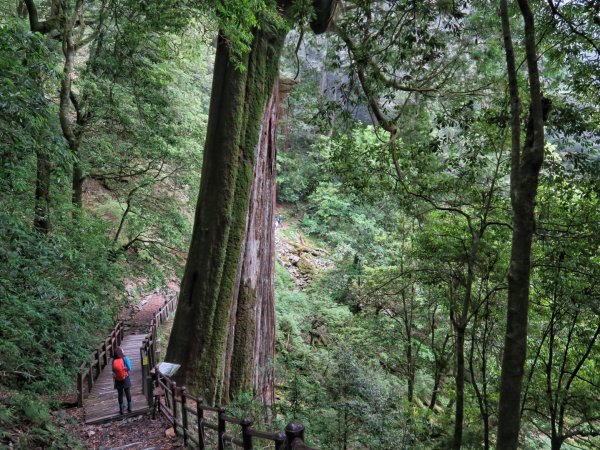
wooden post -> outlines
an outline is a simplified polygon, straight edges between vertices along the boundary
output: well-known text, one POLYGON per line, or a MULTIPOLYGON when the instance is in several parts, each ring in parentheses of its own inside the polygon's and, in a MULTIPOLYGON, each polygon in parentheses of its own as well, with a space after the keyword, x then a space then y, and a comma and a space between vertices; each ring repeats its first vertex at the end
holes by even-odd
POLYGON ((243 419, 240 425, 241 425, 242 431, 243 449, 246 450, 253 450, 252 437, 253 436, 248 433, 248 430, 252 424, 252 420, 248 417, 243 419))
POLYGON ((101 359, 102 347, 100 346, 97 350, 96 358, 97 358, 96 366, 97 370, 97 374, 96 378, 99 377, 100 374, 102 370, 101 359))
POLYGON ((226 411, 224 407, 219 407, 218 416, 218 450, 225 450, 224 439, 224 435, 226 431, 226 423, 224 419, 225 411, 226 411))
POLYGON ((202 400, 199 396, 196 400, 197 422, 198 434, 199 450, 203 450, 206 448, 204 436, 204 422, 203 424, 204 416, 204 411, 202 408, 202 400))
POLYGON ((283 431, 279 431, 276 436, 275 439, 275 450, 285 450, 286 436, 286 435, 283 431))
POLYGON ((102 345, 103 359, 103 365, 104 367, 108 365, 108 350, 106 345, 106 341, 104 341, 102 345))
POLYGON ((153 392, 154 388, 153 378, 149 372, 148 373, 145 379, 147 396, 148 405, 150 408, 153 404, 154 398, 153 392))
POLYGON ((144 347, 143 345, 140 349, 140 357, 142 373, 142 381, 143 379, 142 388, 142 392, 148 399, 148 393, 146 379, 148 375, 148 370, 147 372, 148 367, 146 362, 145 364, 144 351, 144 347))
POLYGON ((304 432, 305 428, 301 422, 294 420, 287 425, 285 429, 285 433, 287 438, 286 441, 286 450, 292 450, 293 446, 294 440, 298 439, 302 442, 304 442, 304 432))
POLYGON ((152 360, 155 365, 159 363, 159 353, 158 348, 156 344, 156 340, 155 339, 152 343, 151 351, 150 352, 152 356, 152 360))
POLYGON ((78 405, 79 407, 83 406, 83 376, 80 369, 79 371, 78 369, 77 378, 77 391, 78 405))
POLYGON ((87 368, 88 372, 88 392, 91 392, 94 383, 93 374, 93 367, 92 362, 88 362, 87 368))
POLYGON ((173 427, 176 434, 177 434, 177 411, 176 390, 176 382, 172 382, 171 388, 172 402, 173 423, 173 427))
POLYGON ((180 388, 181 392, 181 399, 182 403, 181 407, 182 413, 182 422, 183 432, 184 446, 187 446, 188 438, 188 434, 187 430, 188 424, 187 416, 186 401, 186 390, 185 386, 180 388))

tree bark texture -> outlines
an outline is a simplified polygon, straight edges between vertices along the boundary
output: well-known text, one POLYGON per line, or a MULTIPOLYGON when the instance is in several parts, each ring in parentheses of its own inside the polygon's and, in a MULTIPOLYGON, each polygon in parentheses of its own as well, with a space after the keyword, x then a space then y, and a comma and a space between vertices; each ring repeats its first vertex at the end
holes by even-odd
POLYGON ((508 300, 506 333, 502 363, 498 417, 497 448, 505 450, 517 449, 520 426, 521 391, 527 347, 529 296, 529 284, 531 269, 531 251, 535 222, 534 213, 539 174, 544 157, 544 118, 549 110, 550 104, 543 101, 540 85, 536 49, 534 18, 526 0, 518 0, 525 25, 525 46, 529 80, 531 104, 527 125, 525 142, 521 152, 519 140, 520 127, 519 98, 514 55, 506 0, 501 0, 501 12, 511 100, 512 138, 511 177, 511 200, 513 212, 513 229, 511 255, 508 283, 508 300))
POLYGON ((276 151, 279 108, 281 97, 289 92, 288 85, 276 80, 270 97, 264 110, 258 144, 256 148, 256 158, 247 216, 245 234, 235 287, 229 327, 226 357, 224 388, 224 399, 232 401, 237 392, 252 392, 255 399, 268 406, 274 403, 275 312, 274 295, 274 258, 275 254, 274 225, 276 190, 276 151))
POLYGON ((252 45, 252 50, 246 57, 246 71, 239 71, 231 60, 225 37, 220 36, 218 40, 201 183, 191 244, 181 288, 180 300, 167 352, 167 360, 182 364, 177 380, 187 384, 205 397, 207 403, 221 402, 225 373, 225 350, 233 297, 236 285, 241 246, 245 232, 250 189, 254 172, 254 162, 265 102, 270 94, 277 71, 279 57, 285 33, 268 34, 257 30, 252 45))

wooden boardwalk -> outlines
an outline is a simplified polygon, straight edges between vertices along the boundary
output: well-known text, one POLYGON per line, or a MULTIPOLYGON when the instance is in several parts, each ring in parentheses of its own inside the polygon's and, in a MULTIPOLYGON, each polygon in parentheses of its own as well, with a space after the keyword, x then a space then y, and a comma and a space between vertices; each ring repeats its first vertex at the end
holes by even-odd
MULTIPOLYGON (((84 401, 84 415, 86 424, 102 423, 120 418, 141 414, 147 411, 148 407, 146 398, 142 392, 142 367, 141 362, 140 349, 146 336, 145 334, 132 334, 125 335, 121 345, 125 355, 128 356, 131 362, 132 369, 130 376, 132 384, 131 391, 133 406, 132 413, 126 413, 122 417, 119 413, 117 395, 117 391, 114 387, 114 383, 112 371, 112 361, 106 366, 94 384, 89 396, 84 401)), ((126 409, 127 404, 126 399, 124 394, 124 404, 126 409)))

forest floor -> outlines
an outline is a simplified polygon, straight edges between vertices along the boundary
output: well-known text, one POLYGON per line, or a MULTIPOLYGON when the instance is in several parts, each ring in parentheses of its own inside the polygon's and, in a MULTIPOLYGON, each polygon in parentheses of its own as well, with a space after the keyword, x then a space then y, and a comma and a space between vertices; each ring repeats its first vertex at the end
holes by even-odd
MULTIPOLYGON (((109 423, 94 425, 84 425, 83 408, 72 408, 67 410, 67 415, 71 417, 70 431, 79 438, 87 449, 104 450, 160 450, 184 448, 183 442, 180 436, 176 436, 170 423, 160 415, 153 421, 150 412, 140 416, 126 418, 109 423)), ((154 314, 173 296, 178 293, 178 284, 177 280, 171 280, 165 287, 159 288, 142 296, 139 302, 126 309, 122 315, 126 324, 126 329, 139 333, 147 330, 154 314)), ((115 392, 115 407, 117 407, 116 390, 115 392)))

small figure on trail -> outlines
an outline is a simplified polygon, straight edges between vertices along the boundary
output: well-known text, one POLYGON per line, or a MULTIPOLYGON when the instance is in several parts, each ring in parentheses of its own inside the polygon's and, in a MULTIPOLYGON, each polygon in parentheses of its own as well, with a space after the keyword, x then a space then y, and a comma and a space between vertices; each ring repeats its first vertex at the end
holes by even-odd
POLYGON ((124 391, 127 399, 127 411, 132 412, 132 403, 130 390, 131 386, 131 381, 128 373, 131 371, 131 363, 128 357, 123 355, 124 353, 121 347, 117 346, 112 364, 112 368, 114 380, 114 386, 118 393, 119 411, 121 415, 124 414, 123 396, 124 391))

